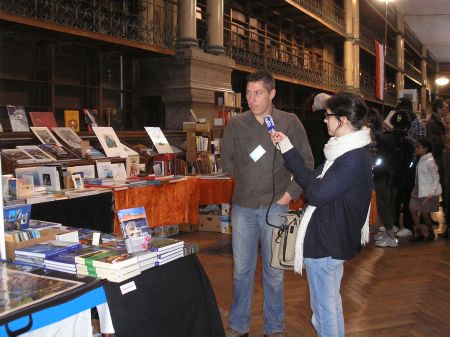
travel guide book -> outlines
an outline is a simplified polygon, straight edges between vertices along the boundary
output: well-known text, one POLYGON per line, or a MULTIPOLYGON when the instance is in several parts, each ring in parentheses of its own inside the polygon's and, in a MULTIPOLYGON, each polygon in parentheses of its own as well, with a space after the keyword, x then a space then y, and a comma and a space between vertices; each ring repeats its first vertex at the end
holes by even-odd
POLYGON ((31 211, 31 205, 15 205, 11 206, 5 206, 3 210, 4 224, 4 231, 24 229, 30 228, 29 227, 31 211))
POLYGON ((117 212, 118 219, 121 227, 124 239, 127 249, 128 253, 132 253, 140 251, 149 250, 151 243, 151 231, 148 225, 145 211, 144 207, 138 207, 136 208, 124 209, 117 212))
POLYGON ((31 111, 33 112, 29 112, 30 118, 34 127, 45 127, 49 128, 58 126, 57 125, 57 124, 54 113, 50 111, 43 112, 39 112, 31 111))

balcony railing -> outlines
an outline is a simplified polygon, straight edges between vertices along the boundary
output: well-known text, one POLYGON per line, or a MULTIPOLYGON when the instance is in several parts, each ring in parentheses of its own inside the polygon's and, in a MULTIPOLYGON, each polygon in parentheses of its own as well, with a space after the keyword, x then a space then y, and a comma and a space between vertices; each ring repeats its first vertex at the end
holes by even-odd
POLYGON ((396 51, 392 48, 391 47, 387 47, 386 50, 386 54, 385 61, 396 67, 397 65, 397 55, 396 51))
POLYGON ((420 83, 421 83, 422 78, 421 71, 413 65, 408 62, 405 62, 405 71, 406 75, 407 75, 415 80, 420 83))
POLYGON ((176 3, 167 0, 163 0, 157 4, 150 1, 135 1, 131 2, 108 0, 60 0, 56 1, 46 0, 2 0, 0 4, 0 11, 10 14, 28 17, 86 31, 99 33, 115 37, 139 42, 155 46, 174 49, 176 40, 176 3))
POLYGON ((345 32, 345 19, 344 10, 338 6, 331 0, 324 0, 320 1, 316 0, 294 0, 295 3, 304 8, 310 12, 321 18, 332 26, 337 30, 341 32, 345 32))
POLYGON ((280 39, 275 39, 274 35, 264 35, 253 29, 247 28, 233 22, 226 24, 230 28, 224 30, 224 46, 227 54, 239 65, 255 69, 265 69, 275 74, 306 82, 310 84, 328 88, 331 90, 342 90, 344 87, 344 71, 342 67, 326 62, 317 56, 311 51, 295 43, 280 39))
POLYGON ((361 92, 364 96, 368 98, 375 99, 375 78, 367 73, 363 72, 361 72, 360 77, 360 88, 361 92))

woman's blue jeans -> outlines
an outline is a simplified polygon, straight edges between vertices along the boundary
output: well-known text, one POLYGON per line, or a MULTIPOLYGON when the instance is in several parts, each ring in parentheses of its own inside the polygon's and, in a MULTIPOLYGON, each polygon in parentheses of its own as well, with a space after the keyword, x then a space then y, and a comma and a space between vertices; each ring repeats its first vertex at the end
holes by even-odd
POLYGON ((345 337, 344 318, 340 290, 341 281, 343 274, 343 268, 344 260, 338 260, 330 257, 317 259, 305 258, 305 263, 310 293, 310 302, 313 313, 312 319, 312 323, 317 333, 318 337, 345 337))

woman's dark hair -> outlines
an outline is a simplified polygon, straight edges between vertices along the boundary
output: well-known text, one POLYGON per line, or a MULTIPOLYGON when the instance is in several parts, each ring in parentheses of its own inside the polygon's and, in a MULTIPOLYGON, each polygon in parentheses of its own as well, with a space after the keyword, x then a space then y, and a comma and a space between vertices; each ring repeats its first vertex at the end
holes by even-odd
POLYGON ((423 146, 423 147, 427 149, 427 153, 429 153, 433 151, 433 144, 431 140, 427 137, 423 136, 416 139, 416 145, 419 144, 423 146))
POLYGON ((275 90, 275 81, 271 73, 268 72, 264 70, 258 70, 257 72, 251 73, 247 75, 247 82, 252 82, 263 81, 265 89, 266 88, 270 93, 274 88, 275 90))
POLYGON ((444 104, 444 100, 439 98, 438 98, 434 100, 432 104, 432 111, 435 113, 437 113, 438 109, 442 109, 444 104))
POLYGON ((381 118, 376 109, 369 109, 364 100, 360 95, 348 92, 342 92, 334 95, 326 101, 326 107, 338 117, 346 117, 347 119, 356 130, 360 130, 364 127, 369 127, 374 135, 380 134, 382 125, 381 118))

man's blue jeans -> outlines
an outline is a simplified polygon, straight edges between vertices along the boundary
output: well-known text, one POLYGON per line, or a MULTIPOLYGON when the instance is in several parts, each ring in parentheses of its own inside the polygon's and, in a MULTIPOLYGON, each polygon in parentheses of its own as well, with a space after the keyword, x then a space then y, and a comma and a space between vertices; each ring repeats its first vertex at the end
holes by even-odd
MULTIPOLYGON (((266 215, 267 209, 256 209, 244 208, 233 204, 232 215, 232 236, 234 267, 233 281, 234 285, 233 303, 229 317, 229 326, 235 330, 244 333, 249 331, 250 318, 254 279, 258 252, 258 242, 261 242, 263 277, 264 302, 263 304, 264 330, 266 334, 284 330, 284 271, 270 267, 272 255, 271 246, 272 227, 266 224, 266 215)), ((273 204, 270 209, 269 218, 270 223, 277 226, 281 224, 282 219, 279 215, 288 212, 288 206, 273 204)))
POLYGON ((312 323, 315 328, 318 337, 345 337, 344 319, 340 290, 341 281, 343 274, 343 268, 344 260, 338 260, 330 257, 317 259, 305 258, 305 263, 310 293, 310 302, 313 313, 312 323))

